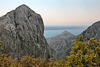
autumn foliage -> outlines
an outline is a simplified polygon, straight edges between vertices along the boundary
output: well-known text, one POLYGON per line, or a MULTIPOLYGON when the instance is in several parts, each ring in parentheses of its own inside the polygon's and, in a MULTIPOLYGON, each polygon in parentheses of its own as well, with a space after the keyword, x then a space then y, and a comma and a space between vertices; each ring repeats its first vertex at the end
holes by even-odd
MULTIPOLYGON (((59 59, 61 60, 56 59, 55 61, 51 58, 52 59, 48 59, 44 61, 40 58, 35 58, 31 56, 23 56, 20 61, 9 58, 7 54, 1 54, 0 57, 0 67, 100 67, 100 42, 95 39, 96 38, 92 38, 87 42, 83 42, 83 36, 78 36, 77 38, 76 36, 75 42, 73 44, 70 54, 70 56, 67 56, 65 61, 65 59, 59 59)), ((2 45, 2 43, 1 45, 2 41, 0 41, 0 49, 2 45)))

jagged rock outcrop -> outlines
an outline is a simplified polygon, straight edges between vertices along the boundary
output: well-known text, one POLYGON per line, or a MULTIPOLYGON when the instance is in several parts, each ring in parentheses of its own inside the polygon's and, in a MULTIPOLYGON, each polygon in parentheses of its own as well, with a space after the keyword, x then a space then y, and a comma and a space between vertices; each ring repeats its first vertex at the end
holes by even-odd
POLYGON ((54 50, 55 50, 55 53, 51 53, 55 55, 53 56, 59 58, 57 59, 64 58, 65 58, 67 54, 70 54, 68 53, 64 53, 68 50, 70 50, 69 47, 71 46, 72 42, 75 37, 74 35, 66 31, 62 32, 61 34, 48 38, 47 37, 47 41, 50 47, 54 50))
POLYGON ((90 26, 84 31, 79 35, 83 35, 83 41, 87 41, 91 38, 96 38, 98 41, 100 38, 100 21, 96 22, 90 26))
POLYGON ((1 53, 5 53, 9 55, 8 56, 15 59, 19 59, 23 56, 31 56, 33 55, 35 57, 39 57, 43 59, 49 58, 50 56, 49 47, 44 36, 44 28, 43 21, 40 15, 36 13, 27 6, 26 5, 22 5, 18 7, 14 10, 10 12, 9 12, 5 15, 1 17, 0 18, 0 40, 3 41, 3 45, 1 51, 1 53))

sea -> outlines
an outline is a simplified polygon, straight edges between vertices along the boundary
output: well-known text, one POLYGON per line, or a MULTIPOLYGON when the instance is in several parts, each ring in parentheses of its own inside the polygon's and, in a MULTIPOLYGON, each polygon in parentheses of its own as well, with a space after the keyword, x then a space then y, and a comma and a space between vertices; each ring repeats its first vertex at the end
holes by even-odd
POLYGON ((81 34, 84 30, 86 30, 88 26, 45 26, 44 30, 44 34, 45 38, 51 37, 59 34, 65 31, 67 31, 73 34, 73 35, 77 35, 81 34))

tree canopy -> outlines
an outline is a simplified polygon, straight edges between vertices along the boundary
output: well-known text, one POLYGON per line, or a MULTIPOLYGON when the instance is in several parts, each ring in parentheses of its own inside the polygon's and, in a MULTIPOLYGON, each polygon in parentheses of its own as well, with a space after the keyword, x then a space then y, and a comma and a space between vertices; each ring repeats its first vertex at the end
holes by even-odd
POLYGON ((68 59, 67 64, 68 66, 73 67, 89 67, 96 66, 100 66, 100 42, 96 41, 96 39, 95 38, 91 38, 88 42, 83 42, 82 40, 83 36, 79 36, 74 40, 76 41, 72 44, 75 46, 72 47, 72 51, 70 52, 70 56, 67 56, 67 61, 68 59))

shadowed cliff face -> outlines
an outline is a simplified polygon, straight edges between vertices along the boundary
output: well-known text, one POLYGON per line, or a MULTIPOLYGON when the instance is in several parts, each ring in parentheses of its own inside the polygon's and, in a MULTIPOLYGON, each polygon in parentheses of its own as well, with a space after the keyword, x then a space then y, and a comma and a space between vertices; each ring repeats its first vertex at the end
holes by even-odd
POLYGON ((40 57, 44 59, 45 59, 49 58, 50 54, 49 53, 49 47, 44 36, 44 28, 43 21, 40 15, 36 13, 27 6, 26 5, 22 5, 20 6, 14 10, 10 12, 9 12, 5 15, 1 17, 0 18, 0 40, 3 41, 3 45, 2 48, 1 53, 5 53, 9 55, 9 57, 16 59, 20 59, 23 56, 31 56, 33 55, 35 57, 40 57))

